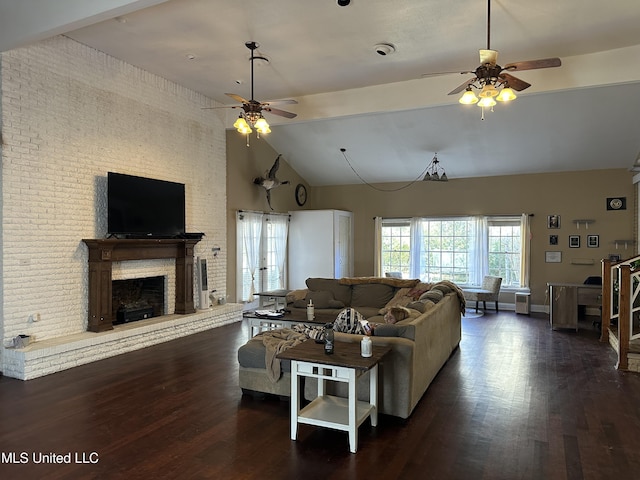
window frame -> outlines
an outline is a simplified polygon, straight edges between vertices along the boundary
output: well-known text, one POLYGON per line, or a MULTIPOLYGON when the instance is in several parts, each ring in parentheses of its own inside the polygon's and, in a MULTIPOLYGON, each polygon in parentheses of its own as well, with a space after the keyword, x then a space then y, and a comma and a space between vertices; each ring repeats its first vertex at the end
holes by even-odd
MULTIPOLYGON (((407 263, 401 264, 393 270, 402 272, 404 278, 420 278, 424 281, 431 282, 446 279, 464 287, 480 286, 483 276, 496 273, 503 277, 503 290, 520 290, 527 289, 529 284, 529 275, 528 240, 523 240, 528 234, 528 215, 487 215, 485 216, 458 216, 399 218, 381 218, 378 224, 380 231, 376 233, 382 240, 376 253, 383 275, 393 266, 385 258, 386 238, 385 229, 390 227, 405 228, 414 225, 410 231, 411 255, 407 263), (439 274, 428 275, 427 267, 423 267, 430 255, 429 250, 420 247, 420 242, 424 242, 423 233, 416 229, 418 223, 424 230, 426 221, 429 229, 432 225, 439 225, 442 234, 442 222, 467 222, 467 234, 444 235, 446 244, 453 247, 444 254, 454 258, 445 268, 446 274, 442 274, 444 262, 439 262, 439 274), (500 237, 500 245, 505 244, 508 248, 506 254, 511 257, 510 269, 496 271, 495 258, 499 253, 490 249, 495 246, 496 237, 500 237), (456 250, 456 241, 460 242, 466 235, 467 249, 460 251, 456 250), (507 228, 507 232, 499 231, 500 235, 495 235, 495 227, 507 228), (420 254, 420 266, 413 260, 420 254), (459 262, 463 267, 456 267, 456 254, 459 262), (458 271, 464 267, 464 272, 458 271)), ((427 235, 433 245, 438 243, 434 239, 443 235, 427 235)), ((432 249, 433 254, 442 256, 442 249, 432 249)))

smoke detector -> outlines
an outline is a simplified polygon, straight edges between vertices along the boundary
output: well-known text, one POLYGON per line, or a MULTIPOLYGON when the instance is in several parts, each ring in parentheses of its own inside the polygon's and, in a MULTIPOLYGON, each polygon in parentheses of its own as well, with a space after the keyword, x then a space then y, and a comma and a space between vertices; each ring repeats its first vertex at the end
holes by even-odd
POLYGON ((396 50, 394 45, 389 43, 381 43, 374 46, 375 52, 380 55, 383 56, 389 55, 394 53, 396 50))

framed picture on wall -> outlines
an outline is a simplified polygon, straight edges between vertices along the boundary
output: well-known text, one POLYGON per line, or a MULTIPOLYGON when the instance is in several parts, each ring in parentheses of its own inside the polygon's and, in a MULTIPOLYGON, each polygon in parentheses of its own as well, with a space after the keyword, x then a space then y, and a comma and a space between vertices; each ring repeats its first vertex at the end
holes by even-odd
POLYGON ((549 245, 558 245, 558 235, 549 235, 549 245))
POLYGON ((549 229, 556 229, 560 228, 560 216, 558 215, 549 215, 547 220, 549 229))
POLYGON ((561 263, 562 259, 562 252, 560 251, 546 251, 545 254, 545 262, 548 263, 561 263))
POLYGON ((570 235, 569 238, 569 247, 572 248, 579 248, 580 246, 580 236, 578 235, 570 235))
POLYGON ((620 262, 621 258, 622 257, 618 254, 609 254, 609 260, 613 263, 615 263, 620 262))
POLYGON ((587 238, 587 247, 592 248, 598 248, 599 246, 599 235, 588 235, 587 238))

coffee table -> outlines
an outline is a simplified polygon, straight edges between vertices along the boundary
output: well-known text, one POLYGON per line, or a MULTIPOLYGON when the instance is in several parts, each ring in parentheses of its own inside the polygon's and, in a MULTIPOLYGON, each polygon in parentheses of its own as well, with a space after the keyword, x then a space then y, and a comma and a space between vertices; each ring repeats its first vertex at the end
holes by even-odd
POLYGON ((350 452, 356 454, 358 443, 358 427, 370 416, 372 426, 377 426, 378 414, 377 406, 378 402, 378 363, 391 348, 382 346, 373 346, 373 355, 367 358, 361 356, 359 343, 335 342, 334 354, 329 355, 324 353, 324 346, 310 339, 278 354, 277 358, 291 360, 291 440, 297 440, 298 424, 307 424, 344 431, 348 431, 350 452), (300 407, 300 377, 316 378, 318 382, 318 397, 302 409, 300 407), (370 371, 369 393, 370 402, 358 401, 357 396, 357 379, 367 371, 370 371), (348 398, 325 395, 326 381, 342 382, 348 384, 348 398))
POLYGON ((287 312, 280 314, 273 313, 268 315, 262 315, 258 314, 259 310, 255 311, 247 311, 243 313, 243 317, 246 318, 249 326, 249 339, 258 333, 279 328, 288 328, 297 323, 303 323, 311 325, 323 325, 335 321, 335 314, 327 315, 318 315, 313 320, 309 321, 306 316, 306 312, 302 313, 297 311, 295 313, 287 312))

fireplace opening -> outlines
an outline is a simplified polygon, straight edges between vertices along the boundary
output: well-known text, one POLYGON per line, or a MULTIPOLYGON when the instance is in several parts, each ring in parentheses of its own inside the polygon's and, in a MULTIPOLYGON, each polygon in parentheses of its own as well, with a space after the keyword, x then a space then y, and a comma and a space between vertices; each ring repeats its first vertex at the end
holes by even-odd
POLYGON ((151 277, 121 280, 112 280, 112 304, 114 324, 120 324, 127 323, 153 317, 164 315, 165 280, 164 276, 151 277))

